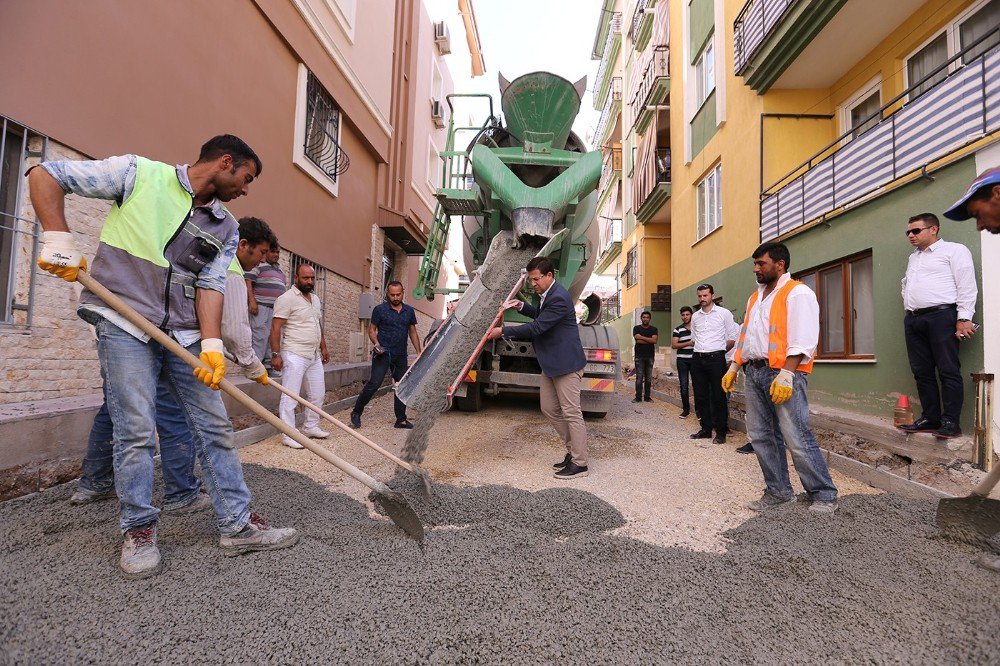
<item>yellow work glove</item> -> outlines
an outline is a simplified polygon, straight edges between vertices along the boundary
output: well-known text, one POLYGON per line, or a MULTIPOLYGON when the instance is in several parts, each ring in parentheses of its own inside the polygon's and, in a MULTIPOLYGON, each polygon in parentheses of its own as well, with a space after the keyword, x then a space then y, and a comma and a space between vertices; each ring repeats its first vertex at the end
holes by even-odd
POLYGON ((261 361, 255 358, 254 363, 248 366, 243 368, 244 375, 249 379, 253 380, 262 385, 267 385, 269 382, 268 374, 261 361))
POLYGON ((42 235, 42 242, 37 263, 43 269, 69 282, 76 281, 79 270, 86 270, 87 263, 70 232, 44 231, 42 235))
POLYGON ((194 374, 200 381, 214 390, 219 390, 221 380, 225 377, 226 366, 223 343, 217 338, 202 339, 201 346, 202 350, 200 356, 201 361, 211 368, 194 368, 194 374))
POLYGON ((726 373, 721 380, 721 385, 725 393, 730 393, 735 389, 735 385, 737 378, 739 369, 739 365, 732 361, 726 373))
POLYGON ((789 400, 793 393, 793 386, 794 372, 786 369, 782 369, 772 382, 770 386, 770 396, 774 404, 779 405, 784 403, 789 400))

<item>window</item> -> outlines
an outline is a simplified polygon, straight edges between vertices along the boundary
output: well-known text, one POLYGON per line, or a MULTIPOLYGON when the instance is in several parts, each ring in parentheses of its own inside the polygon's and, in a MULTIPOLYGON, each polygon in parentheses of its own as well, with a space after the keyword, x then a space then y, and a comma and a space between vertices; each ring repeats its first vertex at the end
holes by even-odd
POLYGON ((340 177, 350 165, 349 157, 341 146, 341 111, 321 82, 304 65, 300 64, 297 90, 295 134, 293 152, 293 162, 333 195, 337 196, 340 177))
POLYGON ((696 90, 696 108, 700 108, 715 89, 714 52, 714 34, 708 38, 707 43, 695 64, 696 90))
POLYGON ((843 259, 799 274, 795 277, 815 291, 820 307, 820 335, 816 358, 841 359, 874 359, 874 325, 873 260, 870 252, 843 259))
POLYGON ((442 175, 442 163, 439 152, 431 140, 428 142, 428 150, 427 183, 433 193, 436 193, 438 188, 441 187, 442 175))
POLYGON ((957 17, 950 25, 908 57, 906 61, 906 86, 913 86, 936 69, 941 68, 934 76, 911 91, 910 98, 912 100, 933 87, 962 65, 969 63, 1000 43, 1000 37, 997 33, 997 28, 1000 24, 1000 0, 985 0, 974 5, 967 11, 957 17), (971 49, 961 57, 961 64, 956 61, 949 67, 943 67, 947 62, 966 49, 971 49), (993 36, 986 38, 973 48, 969 48, 991 31, 993 36))
POLYGON ((315 274, 315 284, 313 292, 321 301, 321 322, 325 322, 325 316, 328 299, 325 296, 325 291, 327 272, 326 268, 293 252, 289 252, 289 282, 294 285, 296 273, 300 264, 306 264, 314 268, 315 274))
POLYGON ((697 213, 698 233, 697 238, 700 240, 721 226, 722 221, 721 170, 721 164, 715 166, 703 180, 697 184, 697 213))
POLYGON ((0 115, 0 324, 12 324, 16 326, 31 326, 33 286, 36 272, 31 261, 31 251, 36 225, 32 220, 19 217, 25 193, 24 182, 25 160, 29 155, 40 156, 43 162, 47 139, 0 115), (18 301, 19 296, 27 301, 18 301))
POLYGON ((622 278, 624 279, 626 288, 633 286, 637 283, 637 247, 632 247, 627 254, 627 258, 625 267, 622 273, 622 278))
POLYGON ((847 128, 851 133, 851 139, 856 138, 879 123, 881 119, 880 109, 881 105, 881 98, 880 81, 866 87, 845 104, 844 109, 846 117, 847 128), (876 86, 873 91, 871 85, 876 86))

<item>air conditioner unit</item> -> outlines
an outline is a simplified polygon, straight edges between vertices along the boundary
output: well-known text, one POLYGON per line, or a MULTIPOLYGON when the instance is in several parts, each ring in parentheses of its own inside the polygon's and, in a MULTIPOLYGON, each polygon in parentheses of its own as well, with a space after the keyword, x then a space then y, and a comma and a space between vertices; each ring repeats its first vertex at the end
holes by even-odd
POLYGON ((443 128, 445 124, 443 105, 441 101, 434 99, 431 104, 431 115, 436 127, 443 128))
POLYGON ((450 44, 450 33, 447 25, 445 21, 434 22, 434 41, 440 55, 447 55, 451 53, 450 44))

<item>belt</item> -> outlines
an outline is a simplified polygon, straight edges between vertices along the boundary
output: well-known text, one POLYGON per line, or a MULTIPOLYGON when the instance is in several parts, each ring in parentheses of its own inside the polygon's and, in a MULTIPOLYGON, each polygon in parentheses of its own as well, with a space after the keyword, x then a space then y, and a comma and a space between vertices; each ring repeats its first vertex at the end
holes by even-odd
POLYGON ((717 350, 719 351, 705 352, 693 352, 693 356, 698 357, 712 357, 718 355, 725 355, 726 351, 724 350, 717 350))
POLYGON ((765 359, 752 359, 744 362, 744 367, 750 366, 756 368, 760 368, 769 367, 769 362, 765 359))
POLYGON ((957 308, 957 304, 944 304, 940 305, 932 306, 924 308, 920 308, 912 310, 908 310, 907 313, 914 316, 918 316, 932 312, 957 308))

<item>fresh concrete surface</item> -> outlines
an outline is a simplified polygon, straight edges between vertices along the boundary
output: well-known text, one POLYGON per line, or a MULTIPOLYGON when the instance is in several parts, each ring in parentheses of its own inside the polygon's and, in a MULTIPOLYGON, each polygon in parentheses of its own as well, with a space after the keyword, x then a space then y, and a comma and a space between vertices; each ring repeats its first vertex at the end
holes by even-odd
MULTIPOLYGON (((240 450, 258 510, 276 524, 298 526, 305 538, 292 550, 226 559, 219 553, 212 514, 162 518, 161 547, 169 569, 154 579, 127 583, 117 571, 118 540, 115 502, 70 508, 70 485, 0 505, 0 664, 108 663, 476 663, 997 663, 1000 641, 996 628, 998 576, 974 566, 977 550, 935 538, 934 501, 901 499, 834 472, 843 499, 838 514, 818 517, 798 502, 761 516, 744 508, 763 488, 755 457, 734 454, 743 437, 720 446, 687 438, 697 426, 664 402, 634 405, 621 395, 606 419, 590 422, 592 475, 570 483, 553 480, 551 466, 564 452, 533 400, 488 402, 483 413, 443 413, 432 432, 424 463, 435 482, 435 505, 416 507, 430 524, 423 550, 373 510, 364 488, 309 452, 281 447, 278 436, 240 450)), ((366 408, 363 433, 395 452, 401 449, 407 431, 392 429, 392 397, 383 395, 366 408)), ((395 466, 346 435, 336 431, 324 444, 381 480, 391 479, 395 466)))

